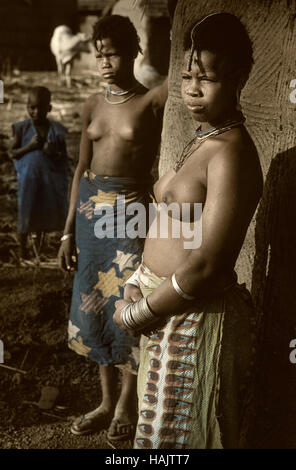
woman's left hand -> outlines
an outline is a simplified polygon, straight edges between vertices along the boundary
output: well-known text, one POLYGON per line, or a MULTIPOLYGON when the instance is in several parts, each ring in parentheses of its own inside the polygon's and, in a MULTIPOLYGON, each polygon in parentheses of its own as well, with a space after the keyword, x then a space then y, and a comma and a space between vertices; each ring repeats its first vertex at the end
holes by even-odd
POLYGON ((113 316, 113 320, 116 325, 124 331, 125 331, 131 335, 132 336, 137 336, 140 334, 137 332, 132 330, 125 327, 121 321, 121 312, 124 307, 130 303, 125 300, 122 299, 115 302, 115 308, 116 308, 115 312, 113 316))

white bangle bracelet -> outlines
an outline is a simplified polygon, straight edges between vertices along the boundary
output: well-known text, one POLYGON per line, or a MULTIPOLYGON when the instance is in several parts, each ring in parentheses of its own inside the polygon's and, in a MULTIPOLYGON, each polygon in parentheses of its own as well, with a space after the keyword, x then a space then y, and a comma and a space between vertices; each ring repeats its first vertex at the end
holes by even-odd
POLYGON ((187 300, 193 300, 195 297, 185 293, 181 288, 177 282, 176 279, 175 273, 174 273, 171 278, 172 284, 176 292, 182 297, 187 300))
POLYGON ((60 241, 64 241, 74 236, 73 235, 72 233, 68 233, 70 234, 66 234, 61 237, 60 241))

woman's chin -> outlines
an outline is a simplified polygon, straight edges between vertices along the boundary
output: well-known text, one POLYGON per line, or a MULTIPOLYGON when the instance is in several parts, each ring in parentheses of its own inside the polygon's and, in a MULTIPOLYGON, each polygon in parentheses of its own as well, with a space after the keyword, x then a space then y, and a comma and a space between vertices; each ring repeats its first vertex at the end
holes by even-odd
POLYGON ((102 80, 106 83, 110 85, 115 84, 116 84, 116 76, 113 74, 101 74, 103 75, 99 75, 102 80))
POLYGON ((202 123, 203 122, 207 122, 207 117, 202 111, 196 110, 190 110, 189 108, 189 111, 194 120, 202 123))

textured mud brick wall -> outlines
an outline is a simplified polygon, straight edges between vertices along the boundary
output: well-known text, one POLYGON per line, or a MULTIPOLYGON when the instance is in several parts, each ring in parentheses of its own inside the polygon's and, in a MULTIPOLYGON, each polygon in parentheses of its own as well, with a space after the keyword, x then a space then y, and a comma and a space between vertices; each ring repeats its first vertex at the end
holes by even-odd
MULTIPOLYGON (((185 30, 196 19, 215 11, 227 11, 235 14, 240 17, 246 26, 253 42, 255 64, 249 81, 243 92, 241 101, 244 113, 247 119, 247 127, 253 137, 259 153, 264 173, 266 176, 272 159, 278 154, 294 146, 296 141, 294 124, 295 114, 295 104, 290 103, 289 96, 291 91, 289 85, 295 74, 295 44, 295 21, 293 17, 293 9, 288 9, 286 1, 259 1, 253 0, 252 2, 234 1, 179 0, 174 20, 169 82, 170 96, 166 106, 160 167, 161 175, 165 172, 179 156, 183 147, 190 138, 196 126, 182 102, 180 90, 182 60, 183 56, 181 39, 185 30)), ((238 269, 250 287, 251 283, 254 254, 254 223, 246 241, 247 249, 243 252, 242 257, 238 263, 238 269)))
POLYGON ((296 365, 289 362, 290 340, 296 337, 296 300, 295 289, 296 267, 296 134, 295 130, 296 122, 295 83, 296 75, 296 2, 284 0, 253 0, 249 2, 238 0, 179 0, 174 19, 169 80, 169 97, 165 111, 160 162, 160 175, 169 169, 181 153, 183 147, 193 134, 196 125, 182 103, 180 91, 182 59, 182 37, 184 32, 193 21, 215 11, 225 11, 236 14, 246 26, 253 42, 255 63, 249 80, 242 94, 241 102, 246 119, 246 125, 258 149, 265 180, 264 195, 247 234, 244 245, 236 266, 240 282, 246 282, 252 292, 253 298, 260 314, 260 363, 257 380, 257 397, 258 415, 256 419, 253 445, 295 447, 296 433, 294 394, 296 379, 296 365))

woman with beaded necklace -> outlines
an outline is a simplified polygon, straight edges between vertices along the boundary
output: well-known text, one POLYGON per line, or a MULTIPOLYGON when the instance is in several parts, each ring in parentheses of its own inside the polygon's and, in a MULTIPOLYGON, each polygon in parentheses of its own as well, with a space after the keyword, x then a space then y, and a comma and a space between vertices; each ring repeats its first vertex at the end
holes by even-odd
MULTIPOLYGON (((138 36, 134 27, 128 18, 117 15, 101 18, 94 26, 93 41, 95 48, 99 75, 108 85, 104 94, 96 94, 89 97, 84 105, 79 160, 73 179, 69 211, 59 252, 59 263, 61 268, 68 272, 76 270, 75 257, 77 253, 77 269, 75 275, 69 325, 69 347, 99 364, 102 393, 102 402, 97 408, 75 420, 71 428, 72 433, 79 435, 109 427, 108 436, 110 440, 128 439, 133 435, 136 416, 136 399, 137 341, 113 323, 114 303, 122 294, 124 281, 139 265, 143 247, 143 238, 125 238, 118 231, 123 231, 129 219, 128 215, 122 216, 122 201, 119 196, 125 200, 123 210, 126 214, 129 204, 147 202, 150 183, 150 173, 159 147, 163 108, 167 97, 167 83, 148 91, 135 79, 133 71, 134 61, 140 49, 138 36), (99 231, 97 225, 106 220, 104 210, 110 208, 114 219, 108 221, 117 229, 117 235, 104 233, 103 222, 99 231), (118 370, 117 366, 123 366, 121 393, 117 397, 118 370)), ((127 300, 138 300, 138 295, 127 300)))
POLYGON ((167 205, 175 203, 183 211, 166 218, 172 223, 167 238, 155 237, 155 226, 151 225, 145 243, 142 264, 125 286, 125 298, 142 294, 142 298, 135 302, 117 301, 114 321, 124 330, 134 335, 143 333, 138 385, 139 415, 134 447, 143 449, 230 448, 245 446, 244 434, 247 424, 246 404, 251 387, 249 382, 253 358, 253 329, 256 318, 250 295, 244 286, 237 283, 234 267, 251 220, 262 193, 263 180, 259 158, 254 144, 244 125, 244 119, 239 106, 240 93, 248 78, 253 63, 251 42, 243 25, 235 16, 227 13, 213 13, 197 22, 184 37, 184 62, 182 80, 182 97, 193 118, 201 124, 173 168, 154 185, 155 197, 160 206, 154 224, 161 228, 161 215, 167 205), (190 237, 184 232, 176 238, 173 224, 185 220, 183 208, 189 210, 187 216, 192 228, 190 237), (189 246, 187 242, 202 226, 202 243, 189 246), (195 203, 202 203, 202 224, 195 215, 195 203))

